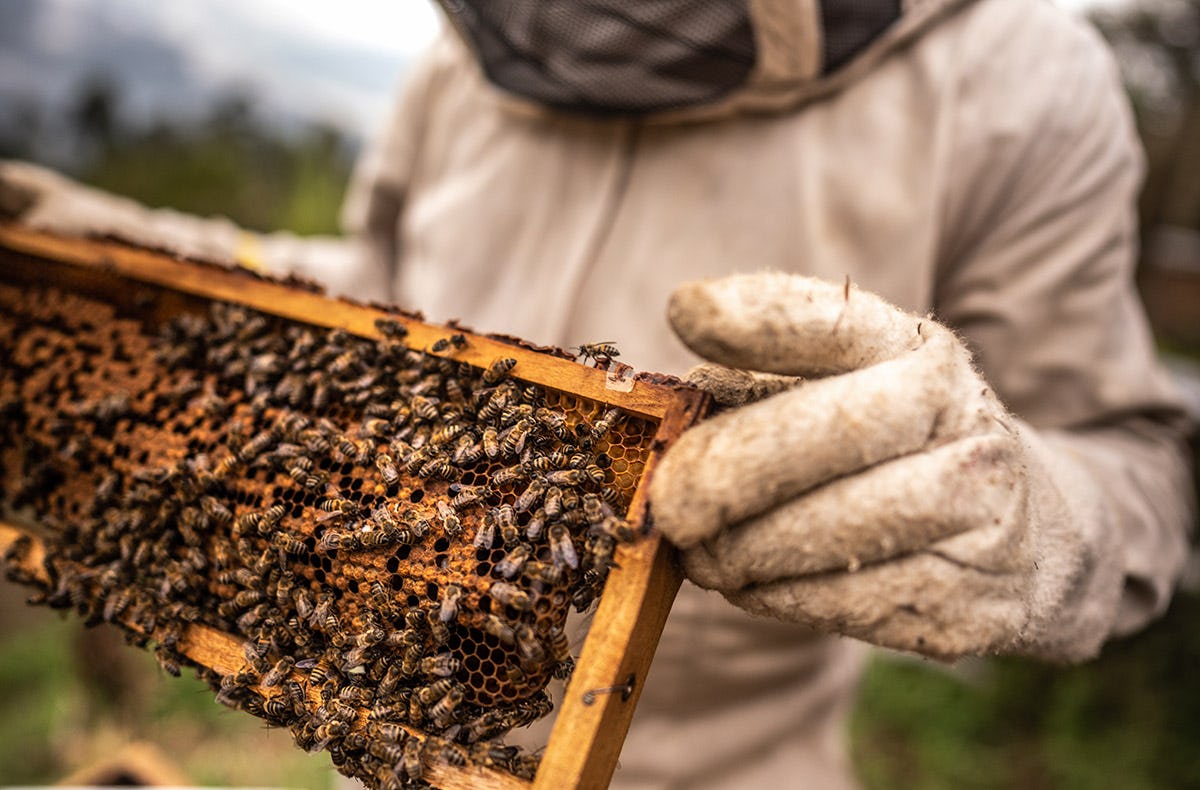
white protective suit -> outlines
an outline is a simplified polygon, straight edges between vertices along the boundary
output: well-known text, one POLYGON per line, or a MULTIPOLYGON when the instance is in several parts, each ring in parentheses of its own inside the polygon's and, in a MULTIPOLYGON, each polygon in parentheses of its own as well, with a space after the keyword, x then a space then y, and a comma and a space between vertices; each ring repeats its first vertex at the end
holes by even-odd
MULTIPOLYGON (((1093 31, 1041 0, 909 0, 903 15, 836 70, 821 74, 822 16, 842 0, 749 0, 758 47, 754 70, 744 85, 718 101, 635 117, 591 119, 542 108, 491 86, 460 36, 444 36, 410 76, 390 127, 361 163, 345 213, 358 253, 355 266, 336 259, 337 247, 304 245, 282 236, 259 239, 261 258, 325 281, 332 290, 419 308, 434 320, 458 318, 477 328, 565 346, 610 339, 637 368, 681 374, 698 361, 673 334, 664 313, 670 294, 683 282, 768 269, 854 284, 913 314, 931 314, 967 344, 981 377, 1051 459, 1078 473, 1079 490, 1060 492, 1100 514, 1080 531, 1086 552, 1039 640, 1013 644, 1012 650, 1056 660, 1086 659, 1109 636, 1130 633, 1164 610, 1183 562, 1192 515, 1181 409, 1158 366, 1131 279, 1136 250, 1134 205, 1142 164, 1113 62, 1093 31)), ((685 584, 670 617, 613 782, 619 787, 852 787, 842 732, 865 651, 860 643, 744 613, 718 594, 685 584)), ((183 227, 120 203, 100 222, 102 199, 17 165, 0 168, 0 186, 30 186, 44 195, 21 219, 54 230, 104 230, 209 256, 214 243, 234 258, 248 238, 222 223, 183 227)))
MULTIPOLYGON (((1107 497, 1114 539, 1098 555, 1115 573, 1099 593, 1083 586, 1074 612, 1088 620, 1073 641, 1044 650, 1046 657, 1077 659, 1093 653, 1104 636, 1131 632, 1164 609, 1182 564, 1191 517, 1178 407, 1158 367, 1131 281, 1136 241, 1134 202, 1142 167, 1129 114, 1111 58, 1093 31, 1040 0, 984 0, 974 3, 921 2, 854 61, 829 77, 816 79, 803 45, 819 36, 801 13, 810 3, 752 3, 760 37, 788 42, 760 53, 776 71, 718 105, 637 118, 589 119, 533 106, 492 87, 458 37, 444 36, 410 77, 390 127, 361 165, 346 217, 372 251, 363 269, 338 275, 340 286, 418 307, 436 320, 460 318, 473 326, 563 345, 612 339, 638 368, 681 374, 697 361, 672 334, 663 313, 670 292, 686 281, 764 268, 856 283, 908 311, 933 314, 965 339, 983 376, 1015 415, 1067 445, 1107 497)), ((850 787, 841 733, 863 656, 860 644, 745 614, 717 595, 685 584, 668 623, 614 780, 618 787, 850 787)))

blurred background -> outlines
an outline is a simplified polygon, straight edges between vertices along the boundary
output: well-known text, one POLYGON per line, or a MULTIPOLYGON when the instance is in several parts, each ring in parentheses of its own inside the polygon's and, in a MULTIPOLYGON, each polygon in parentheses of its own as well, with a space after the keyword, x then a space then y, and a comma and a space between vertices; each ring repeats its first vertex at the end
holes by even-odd
MULTIPOLYGON (((146 202, 201 214, 223 214, 249 229, 337 233, 337 213, 351 166, 366 137, 381 125, 407 66, 438 30, 430 5, 396 0, 171 0, 1 0, 0 5, 0 156, 47 164, 85 182, 146 202)), ((879 656, 866 676, 853 727, 853 750, 861 777, 868 788, 1132 788, 1200 787, 1200 602, 1193 577, 1163 620, 1136 637, 1108 644, 1101 659, 1082 667, 1052 668, 1015 661, 967 661, 951 670, 906 658, 879 656)), ((24 606, 22 590, 0 582, 0 784, 52 783, 137 741, 153 743, 188 783, 324 789, 336 782, 327 755, 305 755, 282 733, 216 705, 202 683, 163 676, 151 656, 122 646, 119 636, 92 637, 73 619, 24 606)), ((1142 200, 1143 256, 1137 276, 1164 354, 1178 371, 1200 371, 1200 0, 1062 0, 1060 4, 1094 22, 1118 53, 1150 164, 1142 200)))

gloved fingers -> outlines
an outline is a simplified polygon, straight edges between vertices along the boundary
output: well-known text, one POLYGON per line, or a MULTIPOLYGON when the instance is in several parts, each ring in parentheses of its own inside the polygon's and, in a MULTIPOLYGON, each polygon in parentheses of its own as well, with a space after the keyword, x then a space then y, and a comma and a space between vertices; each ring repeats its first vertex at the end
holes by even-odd
POLYGON ((671 295, 667 315, 676 333, 688 348, 707 359, 730 367, 805 377, 842 373, 896 357, 920 344, 932 332, 949 332, 931 320, 906 313, 873 294, 862 290, 848 282, 844 285, 784 273, 758 273, 683 284, 671 295))
POLYGON ((804 382, 793 389, 719 415, 686 432, 665 456, 652 477, 650 492, 656 520, 663 534, 685 549, 729 526, 764 512, 822 483, 959 437, 993 430, 991 407, 978 401, 977 377, 959 361, 959 345, 947 333, 942 340, 930 340, 913 353, 852 373, 804 382))
POLYGON ((685 377, 686 383, 704 390, 710 394, 717 403, 723 406, 737 406, 762 399, 794 387, 803 382, 801 378, 729 368, 719 364, 703 363, 692 368, 685 377))
MULTIPOLYGON (((850 572, 830 573, 750 587, 724 593, 730 602, 754 614, 800 623, 818 630, 839 633, 883 646, 947 660, 1005 650, 1021 639, 1032 617, 1028 582, 1033 568, 1023 573, 999 573, 953 561, 931 550, 850 572)), ((1023 561, 1032 567, 1033 558, 1026 556, 1023 561)))
POLYGON ((832 571, 850 570, 914 552, 943 539, 985 526, 998 528, 999 534, 1012 534, 1023 515, 1019 508, 1024 501, 1018 444, 1009 436, 993 435, 966 438, 923 452, 895 459, 848 477, 843 477, 744 522, 728 528, 682 555, 687 576, 700 586, 722 591, 832 571))
POLYGON ((9 218, 18 218, 31 208, 38 200, 42 190, 38 183, 30 175, 30 169, 21 166, 24 163, 0 161, 0 217, 9 218))

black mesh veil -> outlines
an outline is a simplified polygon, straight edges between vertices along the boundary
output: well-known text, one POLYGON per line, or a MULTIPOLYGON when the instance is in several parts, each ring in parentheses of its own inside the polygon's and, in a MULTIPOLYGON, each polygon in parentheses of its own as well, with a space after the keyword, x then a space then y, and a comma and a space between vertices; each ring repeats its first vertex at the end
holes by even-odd
POLYGON ((823 35, 823 74, 829 74, 846 64, 902 15, 902 0, 820 0, 823 35))
POLYGON ((447 12, 456 18, 491 81, 500 87, 552 107, 593 114, 647 113, 714 102, 746 82, 756 62, 755 40, 746 3, 727 0, 457 0, 441 0, 447 12))

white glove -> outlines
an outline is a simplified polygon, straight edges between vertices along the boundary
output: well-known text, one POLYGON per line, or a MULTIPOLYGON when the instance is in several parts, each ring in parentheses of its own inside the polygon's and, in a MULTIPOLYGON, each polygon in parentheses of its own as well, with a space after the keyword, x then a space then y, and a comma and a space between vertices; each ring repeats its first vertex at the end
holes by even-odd
POLYGON ((1072 660, 1093 654, 1107 634, 1122 586, 1114 531, 1100 512, 1102 496, 1078 462, 1008 414, 971 364, 970 354, 951 331, 930 319, 907 314, 859 288, 782 274, 758 274, 685 285, 672 296, 668 318, 685 345, 718 365, 701 366, 690 377, 722 403, 734 407, 684 434, 655 471, 650 490, 656 525, 682 550, 687 576, 747 610, 939 658, 994 652, 1016 652, 1072 660))
MULTIPOLYGON (((169 209, 151 209, 132 200, 82 185, 55 172, 26 162, 0 160, 0 219, 14 219, 27 228, 65 236, 108 236, 129 244, 164 251, 179 256, 279 275, 293 274, 320 279, 335 293, 351 292, 357 273, 353 265, 357 252, 347 240, 330 237, 299 237, 287 232, 260 234, 242 229, 226 217, 202 217, 169 209)), ((378 298, 384 292, 378 286, 363 298, 378 298)))

